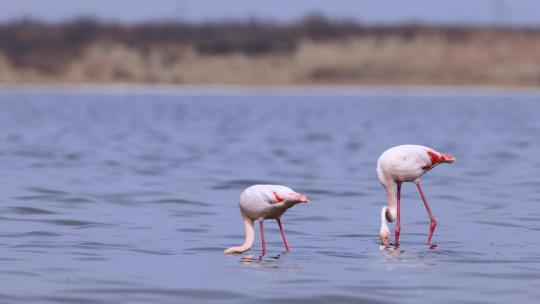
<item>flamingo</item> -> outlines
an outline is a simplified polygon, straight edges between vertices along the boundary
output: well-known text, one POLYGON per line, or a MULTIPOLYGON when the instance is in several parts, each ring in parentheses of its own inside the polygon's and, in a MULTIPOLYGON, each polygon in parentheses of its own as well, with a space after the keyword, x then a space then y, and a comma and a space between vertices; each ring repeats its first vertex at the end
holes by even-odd
POLYGON ((248 251, 252 247, 254 240, 254 220, 259 221, 262 244, 262 256, 266 255, 266 246, 264 234, 264 219, 275 219, 279 226, 285 247, 286 252, 291 251, 285 235, 281 221, 281 217, 285 211, 298 203, 308 203, 307 197, 294 191, 290 188, 280 185, 253 185, 244 190, 240 196, 239 202, 239 206, 245 226, 245 240, 242 245, 228 248, 223 252, 227 254, 240 253, 248 251))
POLYGON ((428 244, 432 247, 432 237, 437 223, 433 215, 420 183, 420 177, 441 163, 453 163, 456 159, 451 155, 438 152, 428 147, 417 145, 399 145, 391 148, 382 153, 377 162, 377 171, 379 179, 387 194, 388 203, 388 207, 383 207, 381 211, 381 217, 380 240, 383 245, 389 245, 389 237, 390 231, 385 221, 392 222, 397 218, 397 222, 395 230, 395 246, 399 246, 399 237, 401 228, 400 223, 400 206, 401 186, 403 182, 414 182, 417 187, 425 206, 430 219, 430 229, 428 239, 428 244), (394 184, 397 184, 397 201, 394 193, 394 184))

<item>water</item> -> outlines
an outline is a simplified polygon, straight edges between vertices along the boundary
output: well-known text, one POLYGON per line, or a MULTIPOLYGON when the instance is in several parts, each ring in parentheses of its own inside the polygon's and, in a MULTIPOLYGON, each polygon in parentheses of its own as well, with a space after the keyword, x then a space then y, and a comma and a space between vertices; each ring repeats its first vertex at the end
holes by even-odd
POLYGON ((540 298, 540 103, 540 94, 528 92, 376 91, 254 91, 118 89, 1 89, 0 94, 0 303, 266 303, 295 301, 302 303, 406 303, 432 302, 451 303, 534 303, 540 298), (375 162, 384 149, 402 143, 424 144, 456 156, 456 164, 439 166, 423 178, 425 191, 439 224, 433 239, 439 246, 431 251, 425 244, 430 223, 414 184, 405 184, 403 189, 401 245, 399 249, 378 247, 379 212, 386 196, 376 177, 375 162), (311 204, 292 207, 282 219, 293 251, 285 255, 276 223, 267 221, 268 255, 259 262, 260 242, 258 231, 254 248, 244 255, 226 256, 221 250, 243 241, 243 227, 237 207, 237 197, 246 186, 257 183, 282 183, 310 196, 311 204))

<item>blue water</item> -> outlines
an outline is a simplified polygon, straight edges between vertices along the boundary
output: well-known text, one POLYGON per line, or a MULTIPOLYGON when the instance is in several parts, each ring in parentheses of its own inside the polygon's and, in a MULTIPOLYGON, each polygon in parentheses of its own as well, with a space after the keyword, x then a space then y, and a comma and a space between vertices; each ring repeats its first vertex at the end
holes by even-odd
POLYGON ((540 93, 515 91, 389 90, 249 90, 120 88, 114 89, 2 88, 0 92, 0 303, 282 303, 294 301, 302 303, 516 303, 537 303, 540 292, 540 93), (440 165, 423 177, 423 186, 438 223, 434 238, 439 247, 430 250, 425 244, 430 223, 414 184, 403 186, 401 246, 397 249, 378 246, 380 208, 386 204, 384 191, 375 175, 376 158, 388 147, 405 143, 422 144, 454 155, 458 160, 453 165, 440 165), (245 187, 258 183, 281 183, 310 196, 311 204, 290 208, 282 220, 293 251, 285 255, 277 224, 266 222, 267 256, 259 261, 260 241, 257 228, 255 246, 244 255, 223 255, 223 249, 243 242, 243 226, 237 206, 238 196, 245 187))

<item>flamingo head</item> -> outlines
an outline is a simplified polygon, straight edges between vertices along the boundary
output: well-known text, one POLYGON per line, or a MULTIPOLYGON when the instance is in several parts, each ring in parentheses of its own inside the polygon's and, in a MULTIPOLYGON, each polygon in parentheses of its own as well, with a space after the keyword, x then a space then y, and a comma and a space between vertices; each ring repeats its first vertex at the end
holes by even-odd
POLYGON ((380 236, 381 244, 387 246, 390 244, 390 231, 386 223, 387 218, 386 220, 388 208, 386 206, 382 208, 381 213, 381 221, 380 236))
POLYGON ((286 200, 295 204, 298 203, 308 203, 309 201, 307 197, 307 196, 304 195, 299 193, 293 192, 291 193, 286 194, 286 200))
POLYGON ((306 196, 296 192, 292 192, 286 193, 282 195, 277 193, 278 192, 274 192, 274 196, 277 201, 277 202, 281 202, 286 205, 292 206, 298 203, 308 203, 309 201, 307 197, 306 196))

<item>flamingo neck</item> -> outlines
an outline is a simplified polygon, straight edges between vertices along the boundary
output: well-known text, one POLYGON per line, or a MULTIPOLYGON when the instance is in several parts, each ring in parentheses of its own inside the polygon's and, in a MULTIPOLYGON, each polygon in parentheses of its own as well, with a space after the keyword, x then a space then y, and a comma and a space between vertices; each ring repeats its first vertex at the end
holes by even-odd
POLYGON ((388 207, 384 206, 386 207, 382 207, 381 214, 381 218, 380 237, 381 241, 384 245, 389 239, 389 231, 390 231, 387 224, 387 220, 386 216, 388 209, 388 207))
POLYGON ((254 241, 254 235, 255 235, 253 222, 255 222, 251 219, 242 214, 245 226, 245 240, 243 244, 239 246, 231 247, 225 250, 224 253, 230 254, 235 253, 242 253, 249 250, 252 246, 254 241))
POLYGON ((381 214, 381 227, 386 226, 386 215, 388 208, 388 207, 384 206, 386 207, 382 207, 381 214))
POLYGON ((394 183, 392 182, 393 183, 388 183, 383 185, 387 193, 388 208, 389 212, 386 212, 386 216, 385 216, 387 221, 392 222, 396 219, 397 215, 397 202, 396 197, 394 193, 394 189, 393 187, 394 183))

